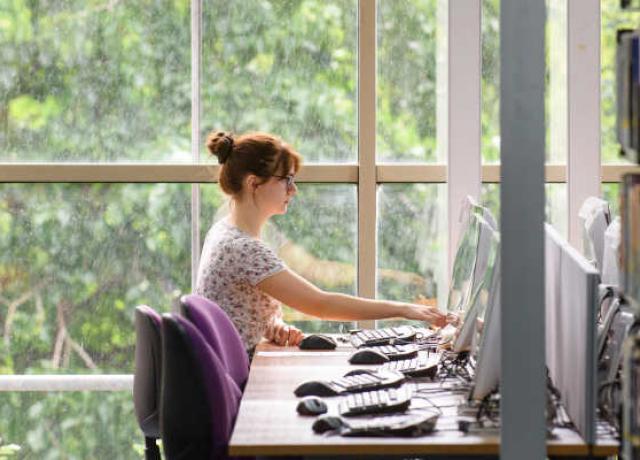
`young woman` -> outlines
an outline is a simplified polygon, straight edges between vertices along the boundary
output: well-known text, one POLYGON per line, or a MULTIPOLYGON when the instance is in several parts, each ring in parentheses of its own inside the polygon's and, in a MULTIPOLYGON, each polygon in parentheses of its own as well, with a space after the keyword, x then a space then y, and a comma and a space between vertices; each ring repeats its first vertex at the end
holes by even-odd
POLYGON ((261 239, 261 230, 272 215, 286 214, 289 204, 298 191, 294 179, 301 166, 301 157, 294 149, 275 136, 264 133, 252 133, 239 136, 223 132, 213 132, 208 136, 207 147, 221 165, 219 183, 222 189, 231 199, 229 216, 213 225, 206 236, 198 272, 196 292, 212 300, 225 310, 237 327, 250 354, 263 336, 279 345, 297 345, 304 336, 300 330, 283 322, 280 303, 284 303, 302 312, 322 319, 345 321, 399 317, 425 321, 438 326, 445 325, 445 316, 434 307, 380 300, 374 300, 321 290, 288 268, 285 264, 261 239))

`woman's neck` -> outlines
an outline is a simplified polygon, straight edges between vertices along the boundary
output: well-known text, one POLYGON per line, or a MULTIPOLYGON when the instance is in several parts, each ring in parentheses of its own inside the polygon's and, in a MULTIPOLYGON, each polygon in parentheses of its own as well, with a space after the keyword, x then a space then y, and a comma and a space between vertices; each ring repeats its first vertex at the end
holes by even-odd
POLYGON ((264 225, 268 219, 260 214, 258 208, 252 203, 246 202, 242 202, 238 200, 232 200, 230 208, 230 223, 246 233, 254 237, 259 239, 264 225))

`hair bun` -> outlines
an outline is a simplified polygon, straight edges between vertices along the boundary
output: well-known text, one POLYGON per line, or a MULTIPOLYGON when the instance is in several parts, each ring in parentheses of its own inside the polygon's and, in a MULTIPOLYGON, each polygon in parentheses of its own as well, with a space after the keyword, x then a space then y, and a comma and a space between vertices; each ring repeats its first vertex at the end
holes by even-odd
POLYGON ((221 131, 209 133, 206 144, 210 153, 218 158, 219 164, 223 164, 227 161, 233 150, 234 144, 234 139, 233 134, 221 131))

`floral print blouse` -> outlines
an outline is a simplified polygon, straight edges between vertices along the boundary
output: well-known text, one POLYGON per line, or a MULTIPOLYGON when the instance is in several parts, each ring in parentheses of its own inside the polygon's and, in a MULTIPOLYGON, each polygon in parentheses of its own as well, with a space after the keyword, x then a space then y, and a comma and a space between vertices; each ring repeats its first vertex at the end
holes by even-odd
POLYGON ((285 269, 285 264, 265 243, 255 238, 229 223, 226 218, 213 225, 207 233, 200 259, 196 287, 196 293, 216 302, 228 315, 238 330, 248 352, 251 352, 263 336, 268 325, 277 318, 282 316, 280 303, 257 287, 259 282, 285 269))

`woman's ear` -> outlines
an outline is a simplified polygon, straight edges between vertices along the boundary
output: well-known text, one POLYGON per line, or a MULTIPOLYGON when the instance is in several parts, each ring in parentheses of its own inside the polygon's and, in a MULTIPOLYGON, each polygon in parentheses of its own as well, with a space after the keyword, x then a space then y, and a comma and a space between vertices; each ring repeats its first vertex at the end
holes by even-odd
POLYGON ((257 176, 252 174, 250 174, 245 177, 244 183, 248 190, 255 190, 259 184, 257 176))

